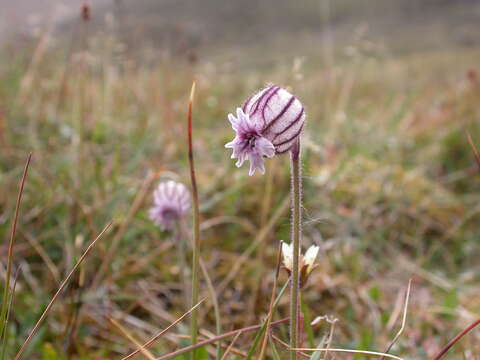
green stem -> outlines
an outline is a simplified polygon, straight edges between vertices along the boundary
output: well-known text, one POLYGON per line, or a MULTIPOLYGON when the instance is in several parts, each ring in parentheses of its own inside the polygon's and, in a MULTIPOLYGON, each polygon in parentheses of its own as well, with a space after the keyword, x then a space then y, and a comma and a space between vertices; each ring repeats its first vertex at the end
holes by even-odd
MULTIPOLYGON (((291 243, 293 243, 293 265, 291 283, 290 320, 290 348, 298 348, 299 306, 300 283, 299 264, 299 260, 301 245, 301 175, 300 152, 300 143, 298 139, 297 142, 292 149, 290 153, 291 157, 291 190, 292 220, 291 243)), ((297 355, 295 351, 290 351, 290 360, 297 360, 297 355)))
POLYGON ((184 234, 189 234, 181 229, 183 225, 179 221, 176 225, 174 237, 175 244, 177 249, 178 260, 180 264, 180 273, 182 284, 184 288, 184 304, 187 310, 190 306, 190 301, 191 297, 190 294, 189 277, 190 279, 189 270, 189 266, 187 256, 186 257, 188 246, 187 242, 189 235, 184 236, 184 234))
MULTIPOLYGON (((198 303, 199 291, 200 246, 199 206, 198 194, 195 171, 193 152, 192 129, 192 117, 193 99, 195 91, 195 81, 192 86, 189 103, 188 114, 188 156, 189 160, 191 181, 193 205, 193 243, 192 266, 192 306, 198 303)), ((191 340, 193 346, 197 343, 198 327, 198 309, 193 309, 191 316, 191 340)), ((195 359, 196 351, 192 352, 192 358, 195 359)))

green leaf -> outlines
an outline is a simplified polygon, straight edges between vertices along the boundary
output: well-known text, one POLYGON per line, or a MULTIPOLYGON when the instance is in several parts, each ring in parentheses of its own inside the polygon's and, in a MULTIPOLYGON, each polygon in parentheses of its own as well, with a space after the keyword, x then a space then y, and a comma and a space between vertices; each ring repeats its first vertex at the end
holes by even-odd
POLYGON ((194 350, 195 354, 194 359, 199 360, 208 360, 209 358, 208 352, 205 345, 201 347, 194 350))
POLYGON ((309 308, 303 300, 303 297, 301 297, 301 308, 304 315, 304 325, 306 330, 309 347, 314 347, 314 334, 313 329, 311 325, 311 316, 309 308))

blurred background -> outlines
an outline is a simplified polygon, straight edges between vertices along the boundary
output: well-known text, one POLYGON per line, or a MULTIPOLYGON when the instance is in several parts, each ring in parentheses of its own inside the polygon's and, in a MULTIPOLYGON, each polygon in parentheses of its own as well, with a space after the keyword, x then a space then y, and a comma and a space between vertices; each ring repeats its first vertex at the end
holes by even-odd
MULTIPOLYGON (((318 53, 326 46, 338 50, 349 43, 359 28, 377 45, 390 52, 405 52, 439 50, 448 47, 474 47, 478 45, 479 18, 479 5, 477 0, 383 0, 361 1, 344 0, 332 1, 304 0, 298 3, 287 0, 240 1, 150 0, 98 0, 86 2, 92 12, 90 30, 93 34, 106 33, 112 30, 128 51, 156 50, 173 55, 197 57, 201 60, 208 60, 215 56, 224 56, 229 60, 245 61, 254 54, 257 61, 262 62, 273 61, 279 53, 284 58, 318 53), (238 56, 241 50, 245 56, 238 56)), ((79 1, 69 0, 19 0, 3 2, 1 16, 2 36, 4 40, 13 35, 17 39, 33 37, 45 26, 53 26, 55 34, 64 36, 63 40, 70 41, 66 36, 73 31, 74 24, 78 21, 79 1)))
MULTIPOLYGON (((304 246, 320 245, 319 265, 305 288, 303 298, 307 332, 304 346, 316 346, 332 332, 332 346, 384 351, 400 327, 408 280, 413 279, 405 329, 391 351, 408 359, 428 359, 455 334, 480 315, 480 268, 479 259, 480 183, 472 145, 480 147, 480 1, 476 0, 114 0, 79 1, 35 0, 0 1, 0 237, 0 276, 4 285, 8 240, 20 178, 27 154, 34 153, 25 188, 13 261, 20 270, 11 322, 8 353, 14 355, 56 289, 89 242, 113 218, 113 228, 93 252, 59 300, 26 355, 27 359, 108 359, 125 355, 136 347, 107 320, 113 317, 143 342, 188 310, 186 283, 190 251, 179 250, 180 239, 157 228, 147 217, 154 185, 167 178, 189 184, 186 142, 186 109, 192 80, 198 82, 194 111, 194 138, 202 217, 202 254, 219 304, 220 322, 223 331, 259 323, 266 314, 274 277, 279 239, 289 239, 289 156, 268 159, 266 175, 249 177, 246 168, 237 169, 223 145, 234 137, 226 117, 250 95, 270 82, 285 86, 301 100, 307 109, 307 127, 303 136, 304 214, 304 246), (325 314, 329 317, 309 326, 310 321, 325 314)), ((211 289, 203 277, 201 315, 202 337, 209 337, 217 331, 211 289)), ((157 357, 187 343, 187 320, 151 348, 157 357)), ((480 339, 478 330, 467 336, 450 354, 451 359, 478 359, 480 339)), ((243 358, 253 337, 246 334, 238 339, 231 357, 243 358)), ((288 315, 288 296, 283 297, 276 319, 288 315)), ((288 340, 286 325, 273 332, 279 339, 288 340)), ((288 356, 282 343, 276 343, 281 356, 288 356)), ((360 359, 343 353, 337 359, 360 359)), ((282 272, 279 282, 284 283, 288 277, 282 272)))

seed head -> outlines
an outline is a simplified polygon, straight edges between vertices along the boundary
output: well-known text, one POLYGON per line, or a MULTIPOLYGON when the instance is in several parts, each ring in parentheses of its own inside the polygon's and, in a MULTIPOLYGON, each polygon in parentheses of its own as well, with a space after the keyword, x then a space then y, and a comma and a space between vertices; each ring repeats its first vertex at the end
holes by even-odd
POLYGON ((149 212, 150 219, 163 230, 171 230, 179 219, 186 215, 190 207, 190 195, 188 189, 182 184, 170 180, 159 184, 153 194, 154 202, 149 212))
POLYGON ((262 174, 265 172, 264 157, 271 158, 277 154, 281 154, 291 150, 301 133, 305 119, 305 111, 303 106, 297 98, 281 87, 272 85, 256 93, 246 101, 242 108, 237 108, 236 117, 232 114, 227 115, 237 136, 224 147, 232 148, 233 152, 231 157, 237 159, 236 166, 240 167, 246 159, 250 161, 249 175, 253 175, 257 168, 262 174))

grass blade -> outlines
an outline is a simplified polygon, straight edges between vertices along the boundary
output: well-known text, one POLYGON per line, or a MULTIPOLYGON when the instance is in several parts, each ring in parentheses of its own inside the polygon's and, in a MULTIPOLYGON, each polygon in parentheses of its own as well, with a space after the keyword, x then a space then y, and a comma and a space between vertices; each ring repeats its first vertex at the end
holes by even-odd
MULTIPOLYGON (((409 299, 410 297, 410 293, 411 289, 412 279, 409 279, 409 280, 406 292, 404 306, 402 322, 401 326, 399 330, 387 348, 386 347, 385 353, 388 353, 396 342, 403 332, 405 328, 407 316, 409 299)), ((380 359, 383 360, 383 357, 380 359)))
POLYGON ((229 353, 232 349, 236 341, 241 334, 240 332, 236 334, 234 338, 230 344, 227 348, 221 359, 221 360, 225 360, 229 353))
POLYGON ((8 336, 9 320, 14 301, 16 285, 20 271, 18 270, 17 269, 14 279, 13 283, 12 290, 9 301, 4 327, 3 337, 1 342, 2 344, 2 351, 0 359, 4 360, 6 353, 6 349, 8 342, 8 336))
MULTIPOLYGON (((216 334, 217 336, 221 334, 221 319, 220 308, 218 302, 218 298, 214 288, 213 283, 209 275, 206 267, 202 259, 200 257, 200 264, 202 272, 206 281, 207 287, 210 293, 210 294, 214 309, 216 328, 216 334)), ((222 345, 221 341, 218 341, 217 346, 216 360, 220 360, 222 357, 222 345)))
MULTIPOLYGON (((19 213, 20 206, 23 195, 24 186, 25 184, 28 171, 32 156, 32 153, 29 153, 26 161, 23 173, 21 178, 20 183, 16 204, 14 216, 11 229, 9 244, 8 248, 7 263, 6 278, 5 285, 3 293, 2 301, 2 305, 0 311, 0 337, 3 341, 5 334, 6 324, 9 299, 10 284, 10 280, 13 262, 13 249, 14 245, 19 213)), ((3 360, 3 354, 2 357, 3 360)))
POLYGON ((282 254, 283 242, 282 239, 279 243, 279 247, 277 255, 277 261, 274 282, 272 289, 271 296, 267 318, 267 322, 266 327, 267 331, 263 333, 263 338, 262 345, 258 359, 263 360, 267 344, 268 336, 268 331, 271 320, 273 316, 274 309, 273 308, 275 300, 275 295, 277 287, 277 282, 280 270, 281 263, 282 259, 282 254))
POLYGON ((275 360, 281 360, 281 358, 279 354, 275 344, 270 335, 269 336, 269 340, 271 347, 272 351, 272 355, 274 359, 275 360))

